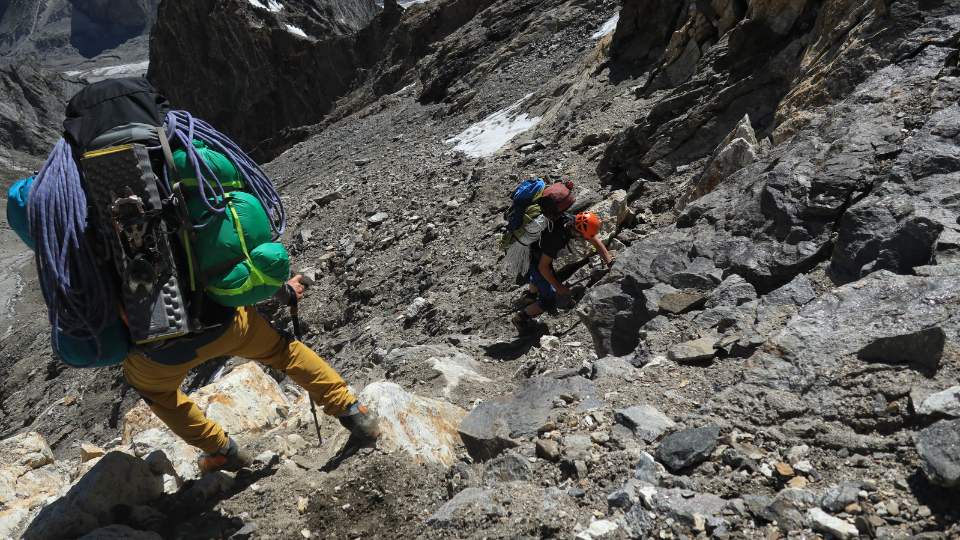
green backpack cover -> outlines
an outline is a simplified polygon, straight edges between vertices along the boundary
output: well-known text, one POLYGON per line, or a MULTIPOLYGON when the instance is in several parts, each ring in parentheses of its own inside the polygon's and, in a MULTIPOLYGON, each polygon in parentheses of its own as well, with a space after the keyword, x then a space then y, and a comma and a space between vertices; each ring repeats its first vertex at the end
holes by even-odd
MULTIPOLYGON (((243 184, 236 167, 222 154, 208 148, 198 141, 194 141, 197 152, 224 187, 236 189, 226 194, 226 213, 212 212, 193 189, 187 189, 188 212, 193 223, 206 225, 196 232, 189 255, 196 258, 196 265, 204 277, 206 295, 219 304, 234 307, 252 305, 271 297, 289 278, 289 256, 282 244, 273 241, 269 218, 260 202, 251 194, 241 191, 243 184)), ((194 170, 183 150, 176 150, 173 157, 183 185, 189 188, 197 186, 194 170)), ((224 204, 219 198, 210 200, 218 206, 224 204)))

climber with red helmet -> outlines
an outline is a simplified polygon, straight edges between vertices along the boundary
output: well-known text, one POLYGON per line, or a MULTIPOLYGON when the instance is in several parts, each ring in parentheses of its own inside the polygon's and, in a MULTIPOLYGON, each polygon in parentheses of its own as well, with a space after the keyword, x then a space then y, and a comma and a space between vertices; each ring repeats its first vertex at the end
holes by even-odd
POLYGON ((593 245, 607 266, 613 265, 614 258, 598 236, 602 226, 602 219, 594 212, 582 212, 574 216, 564 213, 550 220, 552 224, 543 231, 538 241, 530 246, 530 266, 528 280, 531 286, 530 296, 537 299, 513 316, 512 323, 521 334, 527 332, 535 319, 545 311, 554 313, 556 309, 557 299, 569 296, 571 290, 556 277, 553 267, 553 261, 572 239, 578 238, 586 240, 593 245))

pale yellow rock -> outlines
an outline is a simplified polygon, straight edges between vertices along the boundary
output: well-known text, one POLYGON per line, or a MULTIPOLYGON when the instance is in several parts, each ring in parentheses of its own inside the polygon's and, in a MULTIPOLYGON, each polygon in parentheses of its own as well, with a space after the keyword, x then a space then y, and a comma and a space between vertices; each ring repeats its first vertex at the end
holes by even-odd
MULTIPOLYGON (((191 397, 200 409, 211 419, 217 422, 232 436, 262 432, 279 424, 288 414, 290 404, 275 380, 268 376, 257 362, 248 362, 237 367, 216 382, 197 391, 191 397)), ((157 449, 163 450, 173 464, 178 474, 184 478, 194 477, 197 473, 196 462, 200 452, 185 443, 168 429, 150 410, 145 403, 141 402, 124 416, 122 443, 131 447, 135 455, 142 457, 157 449)))
POLYGON ((25 432, 0 442, 0 538, 11 538, 18 537, 23 528, 49 499, 60 495, 70 486, 70 474, 66 468, 55 462, 52 451, 43 437, 35 432, 25 432))
POLYGON ((105 450, 97 446, 91 444, 85 443, 81 443, 80 448, 81 458, 81 462, 86 462, 98 457, 105 455, 105 450))

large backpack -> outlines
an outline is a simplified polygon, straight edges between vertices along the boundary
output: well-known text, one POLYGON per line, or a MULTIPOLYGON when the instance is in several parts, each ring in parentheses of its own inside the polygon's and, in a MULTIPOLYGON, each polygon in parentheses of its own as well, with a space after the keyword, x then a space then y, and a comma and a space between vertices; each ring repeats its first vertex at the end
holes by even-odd
POLYGON ((256 164, 228 138, 184 111, 171 110, 165 99, 144 78, 106 80, 86 87, 68 102, 63 135, 30 188, 28 215, 30 237, 35 242, 38 272, 52 327, 54 349, 68 364, 94 366, 120 362, 131 344, 146 345, 204 330, 201 316, 205 297, 227 306, 250 305, 273 294, 289 274, 289 261, 283 246, 275 242, 284 227, 283 209, 275 188, 256 164), (117 327, 124 328, 127 347, 116 347, 117 327), (63 347, 80 343, 81 354, 72 354, 63 347))
POLYGON ((546 186, 542 179, 528 179, 518 185, 511 196, 513 203, 506 214, 507 226, 499 246, 505 253, 503 264, 504 273, 510 277, 524 278, 528 274, 530 262, 530 246, 539 241, 542 232, 550 227, 555 219, 560 216, 576 202, 572 191, 575 184, 571 181, 546 186))

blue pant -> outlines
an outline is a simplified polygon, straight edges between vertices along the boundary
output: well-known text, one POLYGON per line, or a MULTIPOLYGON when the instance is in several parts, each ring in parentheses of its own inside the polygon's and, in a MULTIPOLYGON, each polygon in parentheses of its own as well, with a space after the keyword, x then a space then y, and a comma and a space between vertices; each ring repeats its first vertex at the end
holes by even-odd
POLYGON ((528 281, 537 288, 538 296, 537 305, 545 311, 552 313, 556 312, 556 301, 557 297, 555 289, 553 287, 540 272, 538 268, 534 267, 530 270, 528 281))

